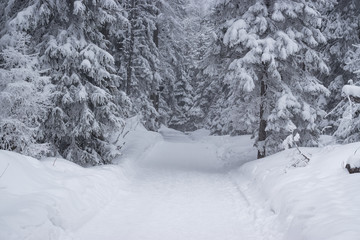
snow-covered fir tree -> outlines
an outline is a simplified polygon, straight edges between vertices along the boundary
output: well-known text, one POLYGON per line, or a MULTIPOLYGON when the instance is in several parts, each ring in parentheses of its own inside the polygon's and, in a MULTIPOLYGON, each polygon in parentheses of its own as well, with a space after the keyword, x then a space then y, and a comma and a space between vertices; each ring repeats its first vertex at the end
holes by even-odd
POLYGON ((346 56, 346 62, 345 69, 354 73, 356 77, 356 81, 351 80, 342 88, 341 93, 342 99, 336 107, 331 113, 335 116, 338 116, 335 125, 337 128, 333 135, 342 143, 348 143, 360 141, 360 80, 360 45, 355 45, 355 49, 353 51, 349 51, 346 56))
POLYGON ((0 149, 10 150, 37 157, 50 151, 48 144, 37 144, 37 132, 42 121, 46 115, 48 104, 48 95, 51 88, 49 78, 40 74, 39 67, 36 54, 30 52, 29 44, 30 38, 25 32, 21 32, 13 31, 3 36, 0 40, 0 110, 0 149))
MULTIPOLYGON (((258 109, 257 113, 246 118, 249 119, 258 116, 257 142, 259 159, 282 148, 281 144, 284 139, 296 129, 300 132, 301 139, 300 141, 303 146, 315 146, 320 132, 317 123, 324 115, 319 98, 330 93, 315 76, 318 72, 327 73, 328 68, 321 55, 315 50, 318 45, 327 42, 320 30, 322 17, 317 8, 316 1, 284 1, 256 0, 243 2, 234 0, 219 3, 215 10, 215 15, 223 19, 222 23, 218 25, 218 37, 220 45, 216 46, 224 51, 222 58, 228 59, 229 64, 225 66, 226 74, 223 80, 227 87, 228 91, 226 95, 231 102, 227 102, 228 108, 245 104, 249 107, 254 105, 258 109)), ((237 106, 230 115, 242 116, 244 112, 236 112, 237 106)))
POLYGON ((158 46, 160 54, 160 58, 161 62, 159 71, 162 78, 160 97, 160 106, 161 115, 165 117, 164 122, 170 126, 177 129, 185 130, 189 114, 189 110, 193 104, 193 90, 190 84, 190 73, 193 62, 191 56, 191 44, 188 39, 186 29, 187 14, 186 9, 188 5, 188 0, 172 0, 159 4, 159 9, 161 13, 157 19, 157 24, 159 31, 159 41, 158 46))
POLYGON ((125 52, 123 56, 123 63, 125 71, 123 74, 126 78, 125 87, 125 92, 132 100, 134 104, 134 111, 141 113, 144 125, 149 129, 154 130, 159 127, 158 100, 158 90, 162 80, 158 70, 159 62, 159 53, 157 45, 158 31, 156 24, 156 20, 159 13, 157 6, 157 1, 143 0, 125 0, 125 9, 128 13, 128 19, 129 23, 126 32, 126 38, 124 48, 125 52))
POLYGON ((322 10, 326 17, 324 23, 323 30, 324 34, 328 40, 327 44, 321 46, 320 50, 327 56, 330 69, 330 75, 320 76, 331 92, 326 109, 332 114, 328 114, 323 124, 327 133, 332 133, 338 128, 338 121, 337 121, 342 114, 344 109, 340 107, 342 99, 341 89, 350 79, 354 79, 355 76, 353 72, 347 68, 346 64, 348 55, 353 51, 354 47, 353 45, 359 42, 360 26, 360 2, 353 0, 340 0, 334 7, 330 6, 322 10))
POLYGON ((223 127, 217 120, 221 120, 219 112, 220 107, 217 101, 224 98, 219 97, 219 94, 222 94, 222 82, 221 84, 223 66, 226 65, 226 60, 220 57, 222 51, 219 47, 219 42, 214 36, 213 29, 219 19, 213 19, 211 15, 209 18, 207 11, 204 11, 201 4, 200 5, 197 1, 192 3, 190 11, 189 26, 187 27, 189 39, 193 42, 191 50, 194 63, 192 71, 192 85, 195 90, 194 103, 190 110, 188 124, 194 128, 205 127, 211 129, 213 133, 222 133, 223 127))
POLYGON ((83 165, 109 163, 118 152, 112 150, 107 138, 108 130, 120 128, 122 121, 122 117, 126 111, 119 104, 119 97, 126 101, 120 89, 120 77, 116 75, 114 60, 113 56, 109 53, 111 40, 116 39, 120 41, 122 37, 121 33, 126 23, 125 14, 119 2, 111 0, 101 1, 75 1, 70 3, 62 1, 48 1, 38 0, 29 2, 19 10, 9 24, 14 29, 23 30, 31 33, 32 40, 36 45, 40 55, 41 64, 49 69, 51 80, 55 87, 51 97, 54 106, 49 112, 41 129, 39 137, 41 141, 53 144, 63 157, 83 165))

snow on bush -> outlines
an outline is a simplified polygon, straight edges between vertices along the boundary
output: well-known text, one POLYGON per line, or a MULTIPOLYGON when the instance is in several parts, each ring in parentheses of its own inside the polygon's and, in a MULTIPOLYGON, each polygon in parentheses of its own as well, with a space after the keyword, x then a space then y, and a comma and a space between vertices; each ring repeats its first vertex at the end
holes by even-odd
POLYGON ((347 85, 343 86, 342 90, 342 94, 348 97, 353 97, 360 98, 360 88, 359 86, 351 85, 347 85))

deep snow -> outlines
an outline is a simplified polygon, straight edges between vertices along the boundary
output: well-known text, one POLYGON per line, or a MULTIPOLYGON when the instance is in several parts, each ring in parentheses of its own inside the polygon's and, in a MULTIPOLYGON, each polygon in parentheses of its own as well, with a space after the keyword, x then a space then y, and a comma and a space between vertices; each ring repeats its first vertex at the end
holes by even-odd
POLYGON ((107 239, 146 240, 182 240, 271 239, 284 239, 288 240, 307 239, 343 239, 352 240, 359 239, 360 214, 358 185, 360 178, 360 174, 349 175, 343 167, 359 146, 359 143, 342 146, 331 145, 320 148, 309 148, 301 149, 311 160, 309 164, 297 164, 303 160, 296 150, 291 149, 261 160, 251 161, 257 156, 249 136, 230 137, 226 136, 211 136, 205 129, 185 134, 164 127, 157 133, 147 131, 132 118, 123 134, 114 134, 114 139, 122 149, 123 155, 116 161, 117 165, 97 167, 85 169, 61 159, 48 159, 40 161, 11 152, 0 151, 0 193, 0 239, 12 240, 16 239, 43 240, 47 239, 76 240, 107 239))

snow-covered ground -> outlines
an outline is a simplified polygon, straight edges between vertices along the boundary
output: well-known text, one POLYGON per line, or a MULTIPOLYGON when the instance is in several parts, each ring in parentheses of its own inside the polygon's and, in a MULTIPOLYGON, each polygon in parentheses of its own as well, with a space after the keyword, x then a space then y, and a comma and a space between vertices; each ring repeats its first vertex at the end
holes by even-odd
POLYGON ((342 146, 328 146, 318 149, 301 149, 311 159, 308 165, 304 167, 293 167, 292 164, 302 160, 296 150, 288 150, 259 161, 254 161, 245 165, 232 173, 238 185, 251 202, 263 209, 270 209, 276 214, 278 219, 284 227, 285 232, 284 239, 295 240, 305 239, 310 240, 326 239, 331 240, 355 240, 360 239, 360 194, 359 190, 360 174, 354 174, 350 175, 344 167, 347 161, 360 146, 360 142, 342 146))
POLYGON ((23 239, 36 240, 58 239, 65 240, 119 239, 134 240, 183 240, 272 239, 276 240, 317 239, 343 239, 352 240, 359 239, 360 212, 358 184, 360 180, 360 174, 349 175, 344 168, 344 164, 360 145, 360 143, 341 146, 327 146, 316 149, 302 149, 303 153, 311 158, 309 165, 301 164, 303 159, 295 149, 288 150, 261 160, 252 161, 257 156, 249 136, 230 137, 226 136, 210 136, 206 129, 186 134, 163 127, 156 133, 147 131, 133 119, 122 133, 114 137, 123 153, 122 157, 117 160, 116 165, 97 167, 85 169, 61 159, 48 159, 40 161, 10 152, 0 151, 0 239, 13 240, 23 239), (294 167, 294 164, 304 167, 294 167))
MULTIPOLYGON (((224 138, 211 138, 201 137, 187 136, 171 129, 161 128, 160 132, 164 140, 160 141, 140 159, 136 163, 136 174, 132 177, 130 185, 118 194, 102 213, 93 218, 74 235, 74 239, 85 240, 108 239, 154 240, 161 239, 181 240, 240 239, 278 239, 281 234, 276 231, 275 224, 273 229, 268 228, 265 233, 256 228, 261 224, 253 224, 258 221, 249 213, 249 204, 224 167, 223 159, 219 158, 219 154, 217 146, 224 138), (105 229, 99 229, 100 224, 105 229)), ((250 146, 251 151, 253 156, 255 151, 250 146)))
POLYGON ((0 181, 0 239, 9 240, 32 239, 36 240, 49 239, 70 239, 67 234, 77 229, 85 222, 97 214, 113 197, 125 183, 124 179, 126 179, 121 168, 113 166, 99 167, 88 169, 82 168, 70 162, 60 159, 50 159, 40 162, 32 158, 23 156, 15 153, 4 151, 0 151, 0 174, 2 174, 0 181))

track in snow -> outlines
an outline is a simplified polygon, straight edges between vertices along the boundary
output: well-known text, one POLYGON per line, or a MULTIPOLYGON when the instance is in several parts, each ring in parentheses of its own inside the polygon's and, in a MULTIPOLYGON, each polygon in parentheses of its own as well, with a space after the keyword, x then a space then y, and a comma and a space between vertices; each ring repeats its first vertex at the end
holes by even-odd
POLYGON ((163 132, 164 141, 158 144, 141 160, 136 174, 125 189, 122 189, 115 199, 105 207, 103 211, 88 222, 74 236, 74 240, 97 240, 101 239, 108 240, 231 240, 272 239, 273 233, 266 236, 259 229, 254 216, 250 214, 250 206, 239 189, 231 180, 228 174, 223 170, 221 161, 217 158, 216 147, 209 143, 202 143, 190 140, 186 135, 172 131, 163 132))

